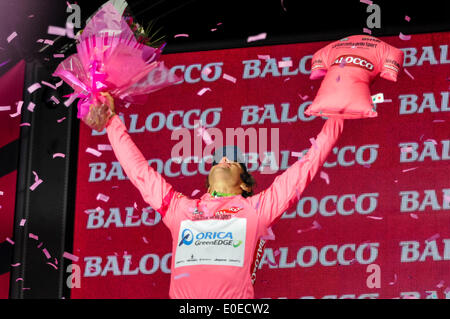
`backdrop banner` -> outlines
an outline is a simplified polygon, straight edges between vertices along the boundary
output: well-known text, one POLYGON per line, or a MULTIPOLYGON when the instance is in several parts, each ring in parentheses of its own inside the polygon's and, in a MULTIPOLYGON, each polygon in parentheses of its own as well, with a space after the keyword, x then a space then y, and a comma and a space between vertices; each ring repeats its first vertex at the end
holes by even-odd
POLYGON ((1 129, 0 140, 0 299, 7 299, 9 295, 10 271, 12 262, 13 244, 13 228, 14 220, 18 156, 21 116, 18 107, 18 103, 22 100, 23 92, 25 65, 25 61, 22 60, 13 67, 0 78, 0 125, 1 129))
MULTIPOLYGON (((268 240, 261 257, 254 287, 257 298, 450 298, 450 139, 449 134, 450 32, 411 35, 408 41, 393 36, 379 38, 404 52, 404 67, 395 83, 377 77, 371 88, 371 95, 382 94, 383 103, 376 103, 378 117, 345 121, 343 132, 324 165, 300 197, 273 226, 275 240, 268 240)), ((226 144, 232 129, 242 128, 241 133, 256 134, 260 143, 266 137, 268 152, 262 157, 251 150, 248 141, 242 151, 252 162, 247 166, 257 182, 255 193, 261 192, 313 145, 310 139, 317 136, 327 118, 305 116, 304 111, 313 101, 321 82, 309 80, 312 54, 332 41, 169 54, 162 57, 171 72, 183 77, 179 83, 150 95, 146 105, 129 105, 115 109, 125 124, 132 139, 153 167, 177 190, 198 199, 206 190, 205 181, 211 166, 204 153, 194 152, 196 140, 201 134, 194 122, 199 121, 212 132, 226 144), (190 131, 193 160, 180 162, 171 153, 181 143, 179 133, 182 127, 190 131), (276 171, 270 174, 261 171, 266 165, 275 165, 276 171)), ((72 288, 71 298, 168 298, 171 261, 171 235, 158 213, 153 214, 136 189, 127 178, 110 147, 106 132, 95 132, 82 124, 80 133, 73 254, 81 274, 79 286, 72 288)), ((155 74, 149 76, 162 79, 171 74, 155 74)))

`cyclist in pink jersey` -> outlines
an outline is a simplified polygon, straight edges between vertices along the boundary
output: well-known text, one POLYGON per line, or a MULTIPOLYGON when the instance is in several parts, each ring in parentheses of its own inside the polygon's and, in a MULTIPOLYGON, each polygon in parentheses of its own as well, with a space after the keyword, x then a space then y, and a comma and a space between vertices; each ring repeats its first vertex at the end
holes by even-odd
POLYGON ((274 182, 265 190, 253 196, 252 187, 254 182, 239 157, 223 156, 212 168, 208 176, 208 192, 198 199, 192 199, 178 192, 156 171, 152 168, 132 140, 119 116, 114 113, 114 102, 111 96, 107 95, 110 115, 106 120, 106 129, 109 140, 117 158, 133 185, 137 187, 146 202, 161 214, 163 223, 169 228, 172 236, 172 250, 171 275, 169 296, 173 298, 218 299, 235 298, 254 299, 253 279, 257 268, 254 264, 257 249, 261 247, 260 238, 267 235, 267 230, 299 196, 314 177, 335 144, 343 129, 343 119, 327 119, 315 142, 317 147, 311 147, 305 156, 275 178, 274 182))

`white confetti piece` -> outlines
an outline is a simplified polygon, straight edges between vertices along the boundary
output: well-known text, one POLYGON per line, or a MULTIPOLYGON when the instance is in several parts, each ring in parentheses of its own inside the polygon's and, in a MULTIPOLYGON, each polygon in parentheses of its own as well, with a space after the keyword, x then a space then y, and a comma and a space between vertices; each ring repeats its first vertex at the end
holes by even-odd
POLYGON ((55 96, 51 96, 50 99, 51 100, 56 104, 59 104, 60 102, 55 96))
POLYGON ((383 218, 384 217, 372 216, 368 216, 366 217, 371 219, 378 220, 382 220, 383 218))
POLYGON ((35 83, 31 85, 27 88, 27 90, 30 94, 37 90, 37 89, 41 88, 41 85, 39 83, 35 83))
POLYGON ((271 227, 268 227, 267 230, 268 234, 265 235, 261 237, 261 239, 266 240, 275 240, 275 236, 271 227))
POLYGON ((32 171, 32 172, 35 176, 35 181, 33 185, 31 187, 30 185, 30 190, 33 191, 34 191, 35 188, 43 182, 43 180, 39 178, 37 174, 35 173, 37 172, 32 171))
POLYGON ((0 106, 0 111, 10 111, 11 110, 11 106, 0 106))
POLYGON ((79 257, 70 253, 66 252, 63 253, 63 258, 65 258, 73 261, 76 262, 79 260, 79 257))
POLYGON ((149 243, 145 236, 142 237, 142 238, 144 242, 144 243, 148 244, 149 243))
POLYGON ((281 68, 290 67, 294 64, 292 64, 292 60, 285 60, 283 61, 279 61, 278 63, 278 67, 281 68))
POLYGON ((9 117, 15 117, 21 114, 21 112, 22 106, 24 102, 23 101, 19 101, 17 104, 17 106, 16 113, 12 114, 8 114, 11 116, 9 117))
POLYGON ((322 171, 320 173, 320 178, 324 179, 325 180, 328 185, 329 183, 329 177, 327 173, 322 171))
POLYGON ((429 138, 431 139, 427 139, 423 142, 431 142, 435 145, 438 145, 437 141, 433 139, 429 138))
POLYGON ((109 198, 110 197, 101 193, 98 193, 97 198, 96 196, 96 200, 100 200, 106 202, 108 202, 109 198))
POLYGON ((59 268, 57 266, 50 262, 48 262, 46 263, 50 265, 57 270, 59 268))
POLYGON ((309 99, 308 98, 309 96, 308 95, 302 96, 299 92, 298 96, 303 100, 309 99))
POLYGON ((26 222, 26 219, 21 219, 20 224, 20 226, 24 226, 26 222))
POLYGON ((175 37, 173 38, 182 37, 189 37, 189 35, 187 34, 177 34, 173 36, 175 37))
POLYGON ((210 135, 209 134, 205 128, 201 127, 197 129, 198 135, 199 136, 201 136, 204 142, 208 145, 212 144, 213 142, 210 135))
POLYGON ((301 152, 291 152, 291 155, 295 157, 303 157, 303 153, 301 152))
POLYGON ((438 288, 442 288, 444 286, 444 282, 446 281, 442 280, 435 286, 438 288))
POLYGON ((15 31, 11 33, 7 38, 7 42, 9 43, 18 35, 15 31))
POLYGON ((65 36, 66 34, 66 29, 64 28, 59 27, 55 26, 49 25, 47 31, 48 34, 54 35, 65 36))
POLYGON ((372 5, 373 4, 372 1, 368 0, 360 0, 360 2, 365 4, 372 5))
POLYGON ((413 148, 409 146, 410 147, 402 147, 401 150, 402 153, 408 152, 412 152, 413 150, 413 148))
POLYGON ((258 58, 263 60, 267 60, 270 59, 270 55, 257 55, 258 58))
POLYGON ((88 147, 86 150, 86 152, 98 157, 99 157, 103 154, 102 153, 92 148, 88 147))
POLYGON ((58 123, 60 123, 66 119, 66 117, 64 117, 62 118, 57 120, 58 123))
POLYGON ((419 167, 413 167, 415 168, 405 169, 401 171, 404 172, 405 172, 417 169, 419 167))
POLYGON ((202 72, 202 74, 207 76, 208 75, 212 72, 212 69, 208 67, 206 67, 202 70, 201 74, 202 72))
POLYGON ((191 195, 191 197, 192 197, 196 195, 201 191, 197 189, 193 191, 191 195))
POLYGON ((65 154, 61 153, 54 153, 53 155, 53 159, 57 157, 65 158, 65 154))
POLYGON ((418 215, 413 213, 411 213, 410 216, 411 218, 418 219, 418 215))
POLYGON ((100 151, 112 151, 112 146, 109 144, 98 144, 97 149, 100 151))
POLYGON ((247 42, 252 42, 260 40, 262 40, 266 39, 267 35, 267 33, 262 33, 258 34, 254 36, 250 36, 247 38, 247 42))
POLYGON ((224 73, 223 76, 224 79, 230 81, 234 83, 236 83, 236 78, 230 75, 224 73))
POLYGON ((60 87, 63 83, 63 80, 61 80, 61 81, 56 83, 55 86, 56 88, 60 87))
POLYGON ((36 105, 34 103, 30 101, 27 108, 30 112, 33 112, 36 105))
POLYGON ((403 68, 404 72, 412 79, 414 80, 415 79, 413 75, 405 68, 403 68))
POLYGON ((197 92, 197 95, 202 96, 205 92, 210 91, 212 90, 209 88, 203 88, 197 92))
POLYGON ((312 225, 311 229, 319 229, 319 231, 322 227, 321 226, 317 221, 313 221, 313 225, 312 225))

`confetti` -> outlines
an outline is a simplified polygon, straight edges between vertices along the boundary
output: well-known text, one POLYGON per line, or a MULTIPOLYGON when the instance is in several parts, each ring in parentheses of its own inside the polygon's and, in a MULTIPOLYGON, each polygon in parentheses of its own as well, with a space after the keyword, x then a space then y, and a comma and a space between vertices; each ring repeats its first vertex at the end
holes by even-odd
POLYGON ((86 152, 96 156, 99 157, 103 154, 102 153, 92 148, 88 147, 86 150, 86 152))
POLYGON ((213 32, 217 30, 217 28, 212 28, 211 31, 213 32))
POLYGON ((202 74, 207 76, 208 75, 212 72, 212 69, 208 67, 206 67, 202 70, 201 74, 202 72, 202 74))
POLYGON ((14 241, 12 240, 8 237, 6 237, 6 242, 7 240, 10 244, 14 245, 14 241))
POLYGON ((267 60, 270 59, 270 55, 258 55, 258 58, 263 60, 267 60))
POLYGON ((284 0, 281 0, 281 5, 284 11, 287 12, 287 11, 284 5, 284 0))
POLYGON ((197 189, 193 191, 191 195, 191 197, 192 197, 196 195, 201 191, 197 189))
POLYGON ((24 226, 26 222, 26 219, 21 219, 20 226, 24 226))
POLYGON ((177 34, 173 37, 175 38, 180 37, 189 37, 189 35, 187 34, 177 34))
POLYGON ((230 81, 234 83, 236 83, 236 78, 234 78, 234 77, 224 73, 223 76, 224 79, 230 81))
POLYGON ((61 80, 61 81, 56 83, 55 86, 57 88, 63 84, 63 80, 61 80))
POLYGON ((197 95, 202 96, 205 92, 210 91, 212 90, 209 88, 203 88, 197 92, 197 95))
POLYGON ((57 271, 58 267, 52 263, 48 262, 46 263, 50 265, 53 267, 54 267, 57 271))
POLYGON ((411 39, 411 35, 404 35, 401 31, 399 34, 399 38, 402 40, 406 41, 411 39))
POLYGON ((73 261, 76 262, 79 260, 79 257, 67 252, 64 252, 63 254, 63 258, 65 258, 73 261))
POLYGON ((97 198, 96 196, 96 200, 100 200, 106 202, 108 202, 109 198, 110 197, 101 193, 98 193, 97 198))
POLYGON ((42 84, 47 86, 51 88, 56 90, 57 89, 56 86, 55 86, 52 84, 45 81, 41 81, 42 84))
POLYGON ((403 68, 404 72, 411 78, 414 80, 414 76, 405 68, 403 68))
POLYGON ((42 242, 36 247, 39 248, 42 246, 43 242, 42 242))
POLYGON ((0 67, 1 67, 9 63, 11 61, 9 59, 4 62, 0 63, 0 67))
POLYGON ((309 96, 308 95, 302 96, 299 92, 298 96, 303 100, 309 99, 308 98, 309 96))
POLYGON ((45 39, 44 42, 44 44, 53 45, 54 43, 54 41, 47 39, 45 39))
POLYGON ((433 120, 433 123, 437 122, 435 123, 440 122, 445 122, 445 120, 433 120))
POLYGON ((292 64, 292 60, 286 60, 284 61, 279 61, 278 63, 278 67, 281 68, 290 67, 294 64, 292 64))
POLYGON ((37 90, 37 89, 41 88, 41 85, 39 83, 35 83, 31 85, 27 88, 27 90, 30 94, 37 90))
POLYGON ((205 128, 201 127, 197 129, 198 135, 198 136, 202 136, 203 141, 208 145, 212 144, 213 142, 210 135, 209 134, 205 128))
POLYGON ((20 127, 25 126, 31 126, 31 124, 26 122, 23 123, 18 126, 22 126, 20 127))
POLYGON ((78 94, 73 94, 75 95, 71 95, 64 103, 65 106, 68 107, 73 103, 78 96, 78 94))
POLYGON ((65 154, 61 153, 54 153, 53 155, 53 159, 57 157, 60 157, 65 158, 65 154))
POLYGON ((369 34, 371 34, 372 33, 370 29, 366 28, 363 28, 363 32, 369 34))
POLYGON ((372 216, 367 216, 367 218, 378 220, 382 220, 383 218, 384 217, 372 216))
POLYGON ((54 35, 65 36, 66 34, 66 29, 64 28, 53 26, 49 25, 47 31, 48 34, 54 35))
POLYGON ((254 36, 250 36, 247 38, 247 42, 252 42, 260 40, 262 40, 266 39, 267 35, 267 33, 261 33, 259 34, 254 36))
POLYGON ((72 23, 68 22, 66 22, 66 26, 65 30, 66 32, 66 36, 69 38, 73 38, 75 37, 74 32, 74 25, 72 23))
POLYGON ((66 117, 65 117, 58 119, 57 122, 60 123, 66 119, 66 117))
POLYGON ((315 139, 314 138, 310 138, 309 140, 316 150, 317 148, 318 150, 318 147, 315 139))
POLYGON ((16 282, 19 281, 23 281, 23 278, 19 277, 21 278, 17 278, 16 281, 16 282))
POLYGON ((51 256, 45 247, 43 250, 42 248, 42 251, 46 257, 47 259, 51 258, 51 256))
POLYGON ((0 111, 10 111, 11 110, 11 106, 0 106, 0 111))
POLYGON ((405 20, 409 22, 410 21, 410 17, 409 16, 405 16, 405 20))
POLYGON ((9 43, 18 35, 15 31, 11 33, 7 38, 7 42, 9 43))
POLYGON ((433 139, 428 139, 423 142, 431 142, 435 145, 438 145, 437 141, 433 139))
POLYGON ((142 237, 142 238, 145 243, 148 244, 149 243, 145 236, 142 237))
POLYGON ((16 267, 21 265, 21 263, 14 263, 16 264, 11 264, 12 267, 16 267))
POLYGON ((27 108, 30 112, 33 112, 36 105, 34 103, 30 101, 27 108))
POLYGON ((273 232, 271 227, 267 228, 267 233, 269 233, 261 237, 261 239, 266 240, 275 240, 275 236, 273 232))
POLYGON ((38 236, 33 234, 34 233, 29 233, 29 238, 31 238, 37 240, 38 240, 38 236))
POLYGON ((413 151, 413 148, 409 146, 410 147, 402 147, 401 150, 402 153, 409 152, 413 151))
POLYGON ((329 184, 329 177, 327 173, 322 171, 320 173, 320 178, 322 178, 327 182, 325 183, 329 184))
POLYGON ((363 164, 362 166, 366 168, 370 168, 372 166, 369 164, 363 164))
POLYGON ((360 2, 365 4, 372 5, 373 4, 372 1, 368 0, 360 0, 360 2))
POLYGON ((31 187, 30 185, 30 190, 33 191, 34 191, 35 188, 43 182, 43 180, 39 179, 38 174, 37 176, 36 172, 33 171, 33 173, 35 176, 35 181, 33 185, 31 187))
POLYGON ((413 170, 419 168, 417 167, 413 167, 415 168, 405 169, 401 171, 404 172, 405 172, 413 170))
MULTIPOLYGON (((287 81, 290 80, 290 77, 289 77, 285 79, 284 80, 285 83, 287 81)), ((289 123, 290 125, 290 122, 289 123)))
POLYGON ((291 155, 295 157, 303 157, 303 153, 301 152, 291 152, 291 155))
POLYGON ((312 225, 311 229, 318 229, 320 230, 322 228, 320 224, 316 221, 313 221, 313 227, 312 225))
POLYGON ((112 146, 109 144, 98 144, 97 149, 100 151, 112 151, 112 146))
POLYGON ((19 101, 17 104, 17 106, 16 113, 12 114, 8 114, 11 116, 9 117, 15 117, 21 114, 22 104, 23 106, 23 101, 19 101))
POLYGON ((437 233, 425 240, 426 243, 427 241, 427 243, 436 239, 440 237, 441 236, 437 233))
POLYGON ((55 96, 51 96, 50 100, 52 100, 55 104, 59 104, 60 102, 55 96))
POLYGON ((450 196, 446 195, 444 195, 444 202, 446 203, 450 203, 450 196))
POLYGON ((410 216, 411 217, 415 219, 418 219, 418 215, 417 215, 413 213, 411 213, 410 216))
POLYGON ((280 254, 280 250, 278 248, 274 253, 274 255, 275 257, 279 255, 280 254))
POLYGON ((4 194, 4 192, 2 191, 0 191, 0 195, 3 196, 4 194))
POLYGON ((444 290, 444 293, 448 294, 449 292, 450 294, 450 286, 448 287, 444 290))
POLYGON ((183 273, 181 274, 180 274, 176 276, 174 276, 174 279, 177 280, 184 277, 189 277, 189 273, 183 273))
POLYGON ((444 286, 444 282, 446 281, 442 280, 435 286, 438 288, 442 288, 444 286))
POLYGON ((397 281, 397 274, 394 274, 394 281, 390 282, 389 285, 394 285, 397 281))

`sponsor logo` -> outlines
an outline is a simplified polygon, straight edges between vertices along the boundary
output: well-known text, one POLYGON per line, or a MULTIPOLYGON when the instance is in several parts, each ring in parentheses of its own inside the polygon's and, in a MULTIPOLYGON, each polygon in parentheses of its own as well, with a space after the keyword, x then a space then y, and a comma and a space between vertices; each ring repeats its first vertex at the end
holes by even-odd
POLYGON ((195 236, 191 230, 187 228, 182 231, 181 238, 180 243, 179 241, 178 247, 183 245, 189 246, 194 243, 195 246, 215 245, 218 246, 223 245, 232 246, 235 248, 239 247, 243 242, 242 240, 234 240, 233 237, 232 232, 199 232, 195 236))
POLYGON ((332 65, 340 65, 341 63, 345 63, 345 66, 351 66, 358 67, 371 71, 374 69, 374 65, 368 60, 366 58, 354 55, 344 55, 340 56, 334 61, 332 65))
POLYGON ((182 238, 178 246, 180 246, 184 243, 186 245, 191 245, 194 239, 194 236, 191 230, 187 229, 184 229, 182 233, 182 238))

